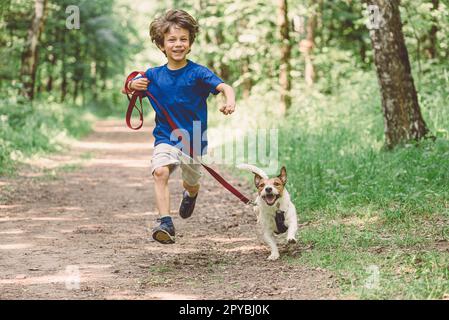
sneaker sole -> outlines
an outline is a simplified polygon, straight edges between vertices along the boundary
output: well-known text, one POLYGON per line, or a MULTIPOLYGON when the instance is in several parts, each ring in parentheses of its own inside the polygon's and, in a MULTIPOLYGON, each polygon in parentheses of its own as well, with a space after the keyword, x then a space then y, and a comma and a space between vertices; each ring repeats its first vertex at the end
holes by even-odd
POLYGON ((152 236, 154 240, 162 244, 171 244, 175 243, 175 238, 169 234, 169 233, 163 230, 158 230, 154 232, 152 236))

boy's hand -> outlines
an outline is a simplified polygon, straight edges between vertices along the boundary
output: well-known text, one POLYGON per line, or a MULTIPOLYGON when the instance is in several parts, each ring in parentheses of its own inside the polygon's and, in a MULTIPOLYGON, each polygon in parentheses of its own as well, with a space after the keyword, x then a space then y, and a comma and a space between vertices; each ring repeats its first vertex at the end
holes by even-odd
POLYGON ((232 114, 234 112, 235 108, 235 102, 226 102, 219 110, 225 115, 232 114))
POLYGON ((234 91, 232 87, 224 83, 220 83, 216 88, 216 89, 224 94, 226 103, 219 109, 224 115, 232 114, 234 112, 236 104, 235 101, 235 95, 234 91))
POLYGON ((144 91, 147 89, 149 82, 149 80, 145 78, 142 78, 134 80, 130 83, 130 88, 131 90, 144 91))

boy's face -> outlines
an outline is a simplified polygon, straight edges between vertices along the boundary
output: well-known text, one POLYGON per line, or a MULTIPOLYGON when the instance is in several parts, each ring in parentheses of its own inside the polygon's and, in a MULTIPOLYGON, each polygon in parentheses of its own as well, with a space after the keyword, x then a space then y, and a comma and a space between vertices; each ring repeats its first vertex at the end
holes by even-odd
POLYGON ((166 54, 169 61, 180 62, 186 60, 186 57, 190 50, 189 31, 185 29, 176 26, 172 26, 168 32, 164 34, 164 45, 161 49, 165 51, 166 54))

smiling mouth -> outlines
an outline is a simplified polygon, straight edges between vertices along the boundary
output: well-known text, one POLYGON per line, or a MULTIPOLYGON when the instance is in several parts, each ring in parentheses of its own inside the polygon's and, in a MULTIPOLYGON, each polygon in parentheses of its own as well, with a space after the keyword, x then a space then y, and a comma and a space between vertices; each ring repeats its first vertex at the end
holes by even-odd
POLYGON ((279 197, 279 195, 273 194, 267 194, 263 196, 262 197, 266 203, 270 206, 272 206, 276 201, 279 197))

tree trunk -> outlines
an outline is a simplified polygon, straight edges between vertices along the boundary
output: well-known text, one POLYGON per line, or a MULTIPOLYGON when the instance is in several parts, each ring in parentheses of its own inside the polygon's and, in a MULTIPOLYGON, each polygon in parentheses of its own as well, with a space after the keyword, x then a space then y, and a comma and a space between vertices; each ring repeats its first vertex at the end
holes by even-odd
POLYGON ((364 40, 363 36, 360 36, 358 39, 360 45, 359 49, 359 53, 362 63, 365 63, 366 61, 366 55, 367 47, 364 40))
POLYGON ((62 37, 61 48, 61 55, 60 59, 62 63, 61 74, 62 81, 61 82, 61 99, 60 97, 61 102, 64 102, 67 94, 68 89, 67 88, 68 84, 67 77, 67 70, 66 59, 67 59, 65 55, 66 38, 65 33, 62 37))
MULTIPOLYGON (((427 54, 430 59, 435 59, 437 55, 437 45, 436 47, 437 41, 437 35, 438 29, 437 20, 436 22, 434 17, 433 19, 433 23, 429 32, 429 43, 425 50, 426 50, 427 54)), ((434 11, 438 10, 439 4, 439 0, 432 0, 433 8, 434 11)))
POLYGON ((368 4, 378 6, 380 14, 383 20, 378 29, 371 29, 370 36, 374 52, 374 58, 382 99, 382 107, 384 115, 386 146, 389 150, 399 144, 413 139, 418 140, 424 137, 428 132, 427 127, 422 117, 412 76, 408 54, 404 39, 399 9, 399 0, 367 0, 368 4))
POLYGON ((66 70, 65 66, 65 62, 63 61, 62 75, 61 90, 61 96, 60 101, 63 102, 65 101, 65 98, 67 94, 67 84, 68 86, 66 70))
POLYGON ((81 44, 79 39, 78 38, 77 43, 75 50, 75 60, 76 62, 74 66, 74 72, 72 80, 74 82, 73 101, 76 105, 77 98, 79 94, 80 84, 83 78, 84 74, 84 67, 82 63, 83 59, 82 60, 83 55, 81 44))
MULTIPOLYGON (((92 82, 91 85, 91 89, 92 97, 94 101, 97 101, 98 97, 98 82, 99 84, 97 77, 99 77, 100 73, 101 63, 96 63, 100 61, 101 61, 98 56, 98 53, 96 44, 94 44, 93 51, 94 59, 91 63, 90 68, 91 73, 90 74, 90 78, 92 82)), ((83 88, 83 98, 85 94, 85 93, 83 88)), ((84 83, 83 86, 84 88, 84 83)))
MULTIPOLYGON (((53 76, 54 72, 56 69, 57 56, 56 49, 54 46, 52 50, 49 54, 48 58, 49 64, 47 65, 48 71, 48 79, 46 88, 47 92, 52 92, 53 88, 53 76)), ((56 35, 51 37, 53 38, 56 43, 60 44, 61 42, 61 37, 60 32, 55 32, 56 35)))
POLYGON ((304 77, 306 84, 310 86, 314 83, 315 75, 314 67, 312 61, 312 51, 315 45, 314 40, 314 34, 316 26, 316 21, 317 15, 316 11, 316 7, 309 15, 307 20, 306 29, 306 38, 300 42, 300 52, 304 55, 305 65, 304 77))
POLYGON ((108 62, 107 59, 104 63, 104 66, 103 71, 104 69, 102 76, 103 82, 102 91, 105 92, 107 88, 107 81, 108 77, 107 74, 108 66, 108 62))
POLYGON ((49 63, 47 67, 48 71, 48 79, 46 89, 47 92, 51 92, 53 89, 53 71, 55 70, 56 64, 56 53, 53 51, 50 55, 48 59, 49 61, 49 63))
MULTIPOLYGON (((226 82, 230 81, 229 80, 229 66, 225 63, 222 61, 220 61, 218 70, 220 75, 220 78, 226 82)), ((217 47, 221 48, 222 44, 226 43, 224 38, 223 31, 223 27, 220 23, 217 28, 216 35, 216 43, 217 47)))
POLYGON ((35 10, 32 22, 28 32, 27 40, 22 54, 21 69, 20 73, 23 85, 22 94, 32 100, 34 96, 34 85, 38 60, 38 47, 40 36, 43 30, 45 21, 45 13, 47 2, 47 0, 35 0, 35 10))
POLYGON ((250 98, 249 97, 251 92, 252 86, 252 82, 249 65, 250 61, 249 62, 249 58, 247 55, 242 62, 242 67, 243 81, 242 86, 243 84, 243 91, 242 95, 244 99, 250 98))
POLYGON ((77 96, 78 98, 79 87, 79 83, 80 81, 75 79, 74 82, 73 100, 73 103, 76 104, 77 96))
POLYGON ((280 31, 281 47, 281 54, 280 69, 279 80, 281 88, 281 103, 280 110, 281 114, 285 114, 289 109, 291 105, 291 98, 290 94, 291 88, 291 80, 290 76, 291 66, 290 64, 291 48, 289 33, 288 13, 287 0, 278 0, 278 26, 280 31))

